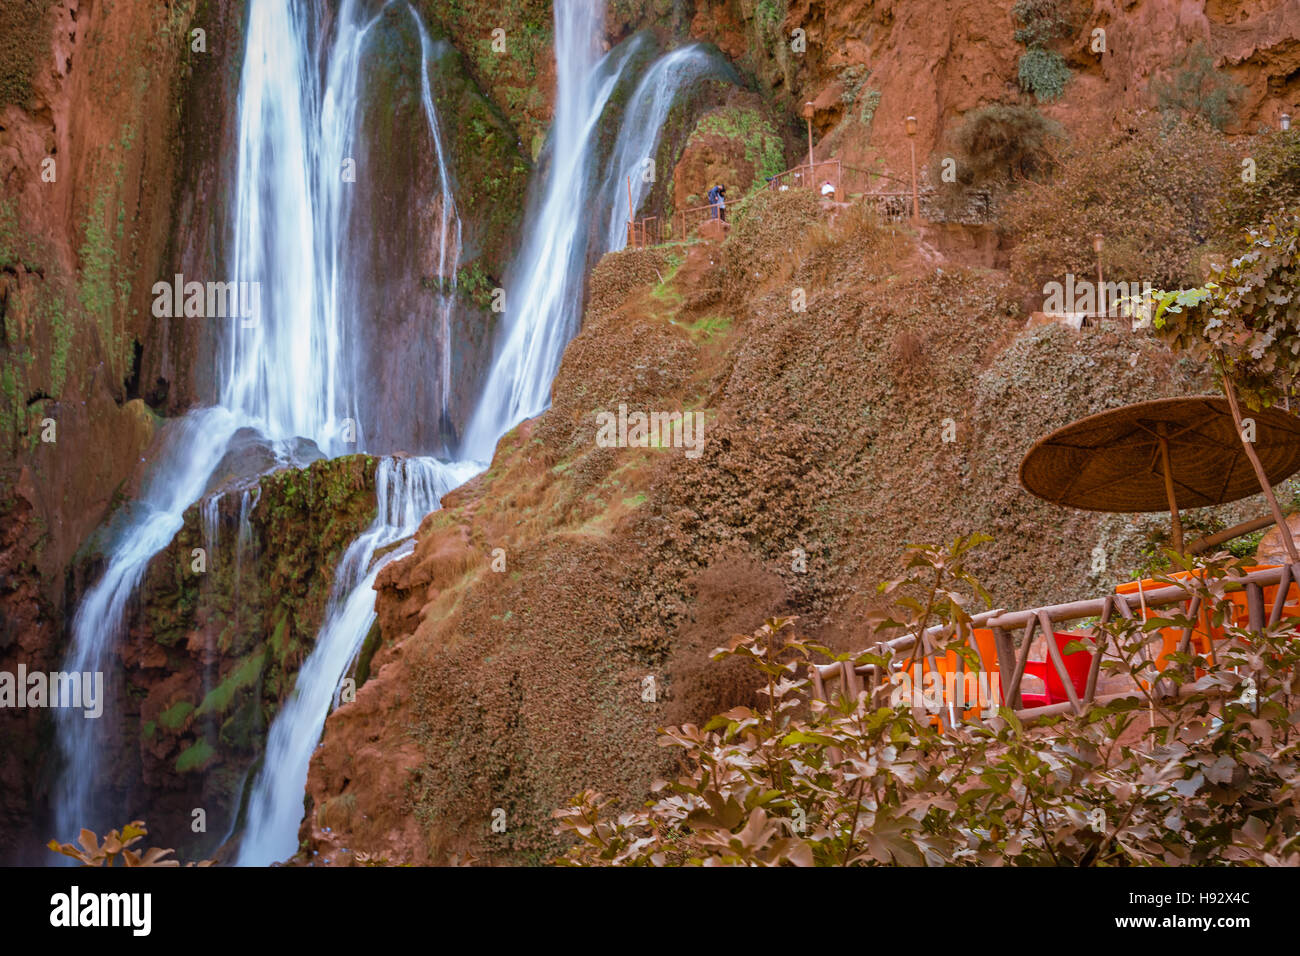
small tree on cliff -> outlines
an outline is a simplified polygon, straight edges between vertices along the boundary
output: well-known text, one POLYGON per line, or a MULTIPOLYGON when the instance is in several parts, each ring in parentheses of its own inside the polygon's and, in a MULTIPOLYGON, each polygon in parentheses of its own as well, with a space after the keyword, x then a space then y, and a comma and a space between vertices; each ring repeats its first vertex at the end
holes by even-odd
POLYGON ((1213 365, 1218 372, 1246 452, 1281 531, 1291 562, 1299 560, 1289 531, 1252 443, 1243 427, 1238 396, 1252 408, 1265 407, 1294 392, 1300 372, 1300 211, 1273 216, 1261 227, 1251 231, 1251 245, 1245 253, 1220 270, 1202 287, 1153 293, 1153 326, 1169 344, 1213 365))

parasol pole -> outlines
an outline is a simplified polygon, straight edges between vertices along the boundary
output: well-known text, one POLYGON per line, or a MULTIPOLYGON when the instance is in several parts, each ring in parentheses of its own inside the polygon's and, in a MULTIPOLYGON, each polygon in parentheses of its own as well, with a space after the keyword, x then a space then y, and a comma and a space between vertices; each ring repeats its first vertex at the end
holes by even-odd
POLYGON ((1218 357, 1221 374, 1221 380, 1231 410, 1238 436, 1253 467, 1264 495, 1270 507, 1275 522, 1281 530, 1282 541, 1288 555, 1290 563, 1294 564, 1300 560, 1290 528, 1280 509, 1271 485, 1257 455, 1252 443, 1246 440, 1234 382, 1228 374, 1223 355, 1219 352, 1218 357))
POLYGON ((1172 537, 1174 548, 1181 557, 1184 552, 1183 532, 1176 497, 1169 456, 1168 441, 1166 435, 1166 426, 1164 422, 1156 424, 1159 442, 1164 483, 1169 505, 1172 523, 1172 537))

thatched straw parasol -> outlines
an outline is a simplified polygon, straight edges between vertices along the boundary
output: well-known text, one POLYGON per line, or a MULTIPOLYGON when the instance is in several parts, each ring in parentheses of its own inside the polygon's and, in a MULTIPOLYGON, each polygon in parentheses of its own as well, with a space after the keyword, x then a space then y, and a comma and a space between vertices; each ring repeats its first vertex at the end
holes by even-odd
MULTIPOLYGON (((1170 510, 1174 545, 1180 555, 1184 549, 1179 509, 1228 503, 1261 492, 1261 486, 1236 427, 1228 400, 1217 395, 1143 402, 1092 415, 1064 427, 1037 441, 1020 465, 1020 482, 1031 493, 1057 504, 1087 510, 1126 513, 1170 510)), ((1275 408, 1254 413, 1254 448, 1270 484, 1276 484, 1300 470, 1300 420, 1275 408)))

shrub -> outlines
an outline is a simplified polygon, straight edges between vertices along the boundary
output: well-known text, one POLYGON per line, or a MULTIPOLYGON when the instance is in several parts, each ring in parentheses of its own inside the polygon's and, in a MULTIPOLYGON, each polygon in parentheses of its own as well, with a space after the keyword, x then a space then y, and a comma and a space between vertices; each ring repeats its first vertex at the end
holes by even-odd
POLYGON ((1022 89, 1032 93, 1039 102, 1049 102, 1060 98, 1063 94, 1065 86, 1070 76, 1070 71, 1062 55, 1055 51, 1034 46, 1021 55, 1018 66, 1018 78, 1022 89))
POLYGON ((1017 0, 1012 9, 1012 15, 1019 24, 1014 35, 1016 41, 1027 47, 1046 46, 1071 34, 1075 28, 1068 0, 1017 0))
POLYGON ((1202 43, 1197 43, 1181 57, 1170 79, 1158 79, 1154 85, 1160 111, 1167 116, 1202 119, 1221 131, 1235 119, 1236 108, 1244 93, 1244 88, 1216 69, 1212 58, 1202 43))
POLYGON ((1020 25, 1015 32, 1015 40, 1027 48, 1019 60, 1018 73, 1021 88, 1033 93, 1039 102, 1051 101, 1061 97, 1071 72, 1062 55, 1051 48, 1051 44, 1072 34, 1075 28, 1068 0, 1018 0, 1012 9, 1013 16, 1020 25))
MULTIPOLYGON (((1023 179, 1042 179, 1049 173, 1055 162, 1054 151, 1064 144, 1063 128, 1032 106, 999 103, 975 110, 967 114, 951 138, 950 144, 957 160, 957 181, 963 185, 974 187, 1005 183, 1023 179)), ((933 171, 931 181, 942 181, 933 171)))
POLYGON ((1215 211, 1215 230, 1226 241, 1240 240, 1243 232, 1263 223, 1270 213, 1300 208, 1300 126, 1286 131, 1271 131, 1257 135, 1239 146, 1236 164, 1230 171, 1229 183, 1215 211), (1254 162, 1254 177, 1242 179, 1248 168, 1243 161, 1248 159, 1254 162))
POLYGON ((1251 247, 1214 275, 1212 281, 1203 287, 1156 293, 1155 329, 1174 347, 1217 367, 1252 407, 1266 406, 1294 392, 1300 373, 1300 291, 1295 279, 1300 265, 1300 211, 1272 217, 1260 228, 1251 232, 1251 247))
POLYGON ((1175 286, 1201 279, 1199 259, 1213 233, 1212 211, 1235 160, 1226 139, 1203 123, 1177 123, 1168 127, 1122 132, 1107 142, 1078 144, 1065 151, 1052 183, 1027 183, 1008 200, 1002 222, 1016 245, 1011 257, 1012 272, 1022 281, 1036 285, 1069 274, 1092 275, 1097 265, 1091 237, 1096 233, 1104 234, 1103 265, 1108 278, 1125 281, 1149 281, 1156 285, 1175 286))
MULTIPOLYGON (((735 636, 717 657, 747 659, 764 678, 767 704, 758 710, 738 706, 701 728, 689 725, 664 731, 660 744, 680 751, 682 775, 655 785, 656 797, 644 810, 607 818, 610 801, 588 789, 554 814, 560 831, 578 841, 557 863, 572 865, 1059 865, 1102 866, 1223 864, 1300 865, 1300 799, 1292 782, 1300 770, 1290 717, 1295 705, 1290 676, 1300 663, 1300 642, 1289 640, 1295 619, 1250 634, 1228 624, 1215 661, 1190 653, 1172 653, 1163 672, 1139 652, 1162 627, 1195 625, 1177 612, 1168 618, 1126 619, 1118 615, 1099 629, 1114 654, 1102 667, 1127 674, 1141 697, 1123 697, 1076 717, 1047 718, 1040 727, 1027 727, 1007 708, 983 724, 966 723, 940 733, 905 704, 885 707, 868 693, 815 705, 806 717, 797 694, 808 686, 788 656, 818 649, 785 635, 791 619, 772 619, 752 636, 735 636), (1141 743, 1123 744, 1124 734, 1141 728, 1141 743), (1157 694, 1156 686, 1180 690, 1180 695, 1157 694)), ((953 587, 971 587, 961 566, 972 541, 958 541, 951 550, 910 546, 903 583, 929 597, 899 601, 912 634, 936 616, 950 627, 965 618, 953 587)), ((1229 587, 1240 568, 1216 559, 1190 578, 1190 587, 1219 626, 1230 619, 1229 587)), ((839 658, 889 668, 891 657, 864 654, 839 658)))
POLYGON ((48 52, 50 3, 39 0, 5 0, 0 6, 0 107, 11 104, 27 108, 32 95, 32 79, 48 52))

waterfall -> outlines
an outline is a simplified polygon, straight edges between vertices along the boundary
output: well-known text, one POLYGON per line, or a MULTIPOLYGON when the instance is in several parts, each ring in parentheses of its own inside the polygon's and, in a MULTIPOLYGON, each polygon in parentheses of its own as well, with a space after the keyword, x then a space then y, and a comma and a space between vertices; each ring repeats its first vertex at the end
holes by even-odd
POLYGON ((441 390, 440 395, 440 419, 446 421, 450 415, 451 352, 451 314, 454 303, 461 246, 461 222, 457 213, 449 165, 445 153, 440 124, 429 83, 429 72, 433 57, 429 35, 417 12, 408 3, 408 9, 418 28, 421 45, 421 101, 429 126, 439 172, 440 196, 440 225, 437 274, 443 280, 438 293, 438 318, 441 390))
MULTIPOLYGON (((218 404, 170 424, 140 500, 130 505, 107 551, 107 567, 76 612, 66 670, 106 670, 113 664, 127 605, 151 559, 174 539, 186 508, 203 497, 235 432, 252 426, 287 463, 294 441, 310 438, 328 457, 366 448, 358 414, 355 352, 364 332, 350 265, 351 194, 340 171, 353 154, 366 34, 396 0, 387 0, 367 19, 360 0, 343 0, 336 17, 303 0, 249 0, 246 51, 240 80, 236 174, 230 254, 234 277, 257 290, 253 315, 230 318, 217 347, 218 404)), ((557 91, 554 118, 524 224, 526 240, 507 277, 506 307, 488 380, 454 462, 388 456, 375 469, 377 513, 373 523, 346 550, 335 577, 323 624, 290 697, 272 723, 261 769, 250 791, 237 862, 262 865, 294 854, 309 762, 346 672, 375 620, 373 584, 383 565, 413 551, 412 535, 443 494, 485 468, 500 437, 522 420, 544 410, 563 349, 578 329, 589 256, 619 245, 610 218, 619 195, 607 187, 653 151, 676 92, 718 67, 695 46, 662 56, 637 86, 616 138, 612 164, 602 168, 601 119, 645 40, 639 36, 601 57, 602 0, 555 0, 557 91)), ((421 55, 420 96, 438 169, 437 257, 440 285, 434 325, 439 357, 441 416, 450 409, 451 322, 462 237, 452 172, 429 75, 437 48, 413 6, 404 4, 418 27, 421 55)), ((95 811, 96 788, 106 790, 97 759, 107 729, 69 710, 57 727, 66 766, 55 796, 60 839, 70 839, 81 825, 102 831, 123 821, 95 811)), ((260 488, 242 488, 236 562, 251 542, 250 519, 260 488)), ((200 510, 204 541, 216 543, 216 504, 206 501, 200 510)))
POLYGON ((639 81, 622 120, 602 191, 603 195, 618 197, 610 204, 602 251, 621 250, 626 246, 628 214, 627 188, 630 180, 632 211, 637 210, 650 191, 656 178, 665 172, 646 164, 654 160, 668 114, 682 89, 711 76, 736 83, 737 77, 730 64, 702 44, 690 44, 667 53, 656 60, 639 81))
POLYGON ((199 410, 171 424, 162 437, 162 451, 149 473, 140 499, 132 503, 109 549, 107 566, 95 586, 86 594, 72 621, 73 638, 62 668, 66 672, 98 672, 106 674, 103 715, 97 719, 85 718, 81 710, 66 708, 56 710, 56 733, 67 768, 55 788, 55 824, 60 835, 71 840, 83 826, 102 832, 105 826, 120 826, 123 821, 111 819, 94 798, 102 770, 100 756, 115 728, 112 717, 116 712, 114 682, 108 679, 121 633, 126 604, 140 582, 149 560, 169 543, 181 527, 183 511, 202 495, 209 477, 219 462, 226 443, 240 425, 239 418, 222 407, 199 410))
POLYGON ((383 566, 413 550, 413 535, 425 515, 438 508, 440 497, 481 470, 477 464, 447 465, 430 458, 384 458, 377 467, 375 480, 378 509, 374 522, 349 547, 339 567, 324 624, 312 652, 298 674, 293 694, 280 710, 268 735, 264 762, 248 803, 247 822, 237 861, 239 865, 265 865, 292 856, 297 850, 297 831, 303 815, 303 796, 311 757, 342 681, 375 620, 373 583, 383 566), (371 563, 376 551, 405 539, 407 543, 371 563))
POLYGON ((343 0, 323 89, 319 88, 305 4, 287 4, 280 0, 252 0, 240 91, 233 262, 235 275, 261 291, 254 317, 230 326, 221 357, 221 405, 242 410, 272 437, 311 437, 329 456, 357 450, 344 444, 345 431, 353 432, 361 446, 352 365, 347 357, 355 350, 356 333, 344 280, 351 190, 342 173, 352 151, 359 65, 366 34, 375 19, 359 24, 356 0, 343 0))
MULTIPOLYGON (((444 463, 428 458, 384 459, 376 470, 377 516, 373 525, 350 546, 336 571, 330 605, 313 649, 298 674, 293 695, 272 721, 263 763, 250 796, 237 861, 238 865, 265 865, 292 855, 297 849, 297 833, 310 760, 346 672, 375 620, 373 583, 384 565, 414 550, 411 540, 371 564, 375 551, 412 536, 424 516, 437 509, 442 495, 477 474, 485 466, 476 462, 444 463)), ((429 80, 434 48, 418 12, 407 6, 419 32, 421 48, 421 102, 429 127, 439 177, 438 275, 443 279, 438 298, 438 342, 442 375, 439 414, 446 419, 450 400, 450 324, 461 241, 461 223, 456 211, 451 173, 429 80)))
POLYGON ((593 193, 593 165, 597 144, 598 121, 627 64, 635 45, 627 43, 598 61, 596 44, 603 31, 603 4, 589 0, 557 0, 554 10, 557 89, 554 116, 548 139, 549 169, 540 206, 531 212, 524 228, 525 242, 506 288, 504 329, 488 380, 463 442, 462 454, 489 461, 498 439, 521 421, 539 413, 549 405, 549 389, 565 346, 577 331, 581 315, 590 208, 599 199, 593 193))
MULTIPOLYGON (((558 85, 555 116, 549 139, 551 157, 541 205, 529 211, 518 281, 512 282, 506 301, 519 303, 462 448, 463 463, 441 466, 429 459, 412 459, 405 466, 436 469, 420 488, 442 485, 440 490, 417 499, 406 518, 386 516, 402 486, 380 490, 380 511, 374 525, 352 545, 339 568, 325 625, 297 680, 293 697, 278 713, 268 737, 265 760, 251 794, 237 864, 262 866, 295 854, 309 764, 342 681, 375 620, 373 586, 381 566, 414 550, 411 541, 369 566, 375 550, 412 535, 422 515, 437 508, 440 495, 484 469, 498 439, 518 421, 542 411, 563 348, 577 330, 592 222, 602 222, 613 197, 595 191, 597 124, 640 39, 598 60, 594 43, 602 27, 600 3, 559 0, 555 6, 558 85), (587 215, 593 205, 601 211, 599 218, 587 215)), ((698 44, 665 55, 653 65, 637 88, 617 137, 614 163, 602 180, 607 184, 656 148, 665 116, 682 86, 710 73, 731 78, 730 69, 698 44)), ((442 209, 440 267, 459 250, 460 224, 455 215, 436 112, 428 86, 429 38, 417 15, 422 45, 422 98, 434 141, 440 173, 442 209)), ((615 243, 613 237, 594 232, 602 251, 615 243)), ((443 303, 442 336, 450 304, 443 303)))
MULTIPOLYGON (((124 614, 150 560, 169 544, 183 523, 183 512, 203 495, 236 430, 251 425, 260 431, 283 461, 291 459, 291 438, 306 436, 334 455, 344 451, 341 432, 349 418, 355 428, 355 398, 346 355, 350 352, 342 271, 348 205, 339 169, 351 143, 359 58, 365 34, 374 19, 358 25, 358 3, 343 0, 325 86, 321 89, 310 51, 311 34, 320 27, 306 19, 307 4, 286 4, 281 0, 250 0, 247 45, 239 92, 239 135, 232 262, 234 276, 252 289, 252 310, 233 310, 219 356, 220 400, 217 406, 196 410, 168 428, 163 452, 149 467, 144 495, 128 509, 129 518, 106 549, 107 568, 83 599, 74 619, 64 671, 109 671, 122 635, 124 614)), ((79 711, 61 710, 55 730, 65 765, 55 789, 55 824, 62 838, 72 838, 82 826, 102 831, 123 823, 95 797, 106 788, 99 757, 118 710, 110 698, 100 721, 82 717, 79 711)), ((249 501, 245 490, 238 546, 242 552, 249 501)))

